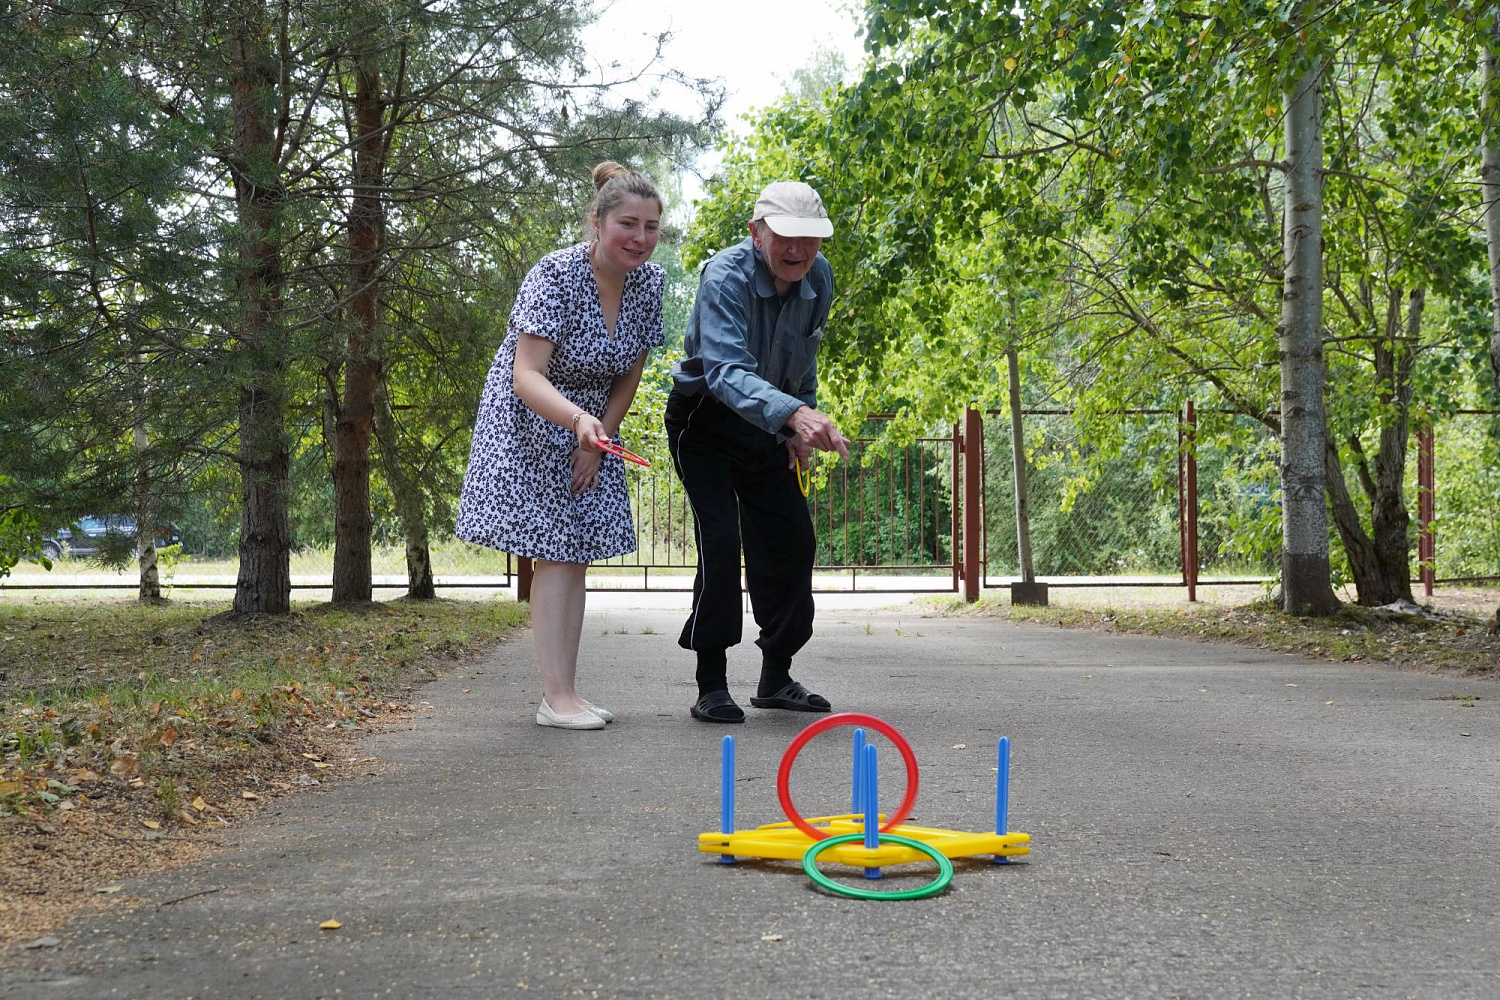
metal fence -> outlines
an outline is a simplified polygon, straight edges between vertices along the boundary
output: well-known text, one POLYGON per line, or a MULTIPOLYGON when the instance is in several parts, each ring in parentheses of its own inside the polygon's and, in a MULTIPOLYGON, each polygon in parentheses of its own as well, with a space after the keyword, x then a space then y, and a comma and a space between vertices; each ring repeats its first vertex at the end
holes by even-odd
MULTIPOLYGON (((1024 410, 1033 555, 1037 578, 1053 587, 1183 586, 1193 600, 1199 585, 1262 582, 1277 575, 1279 443, 1263 425, 1240 415, 1186 407, 1183 411, 1141 410, 1111 416, 1111 448, 1091 444, 1073 413, 1061 410, 1024 410)), ((1009 425, 1003 411, 969 412, 964 425, 902 447, 875 444, 884 415, 870 416, 851 450, 851 461, 815 466, 808 502, 817 534, 816 585, 822 591, 938 592, 1000 587, 1019 577, 1009 425)), ((1413 576, 1427 586, 1500 579, 1500 412, 1463 411, 1414 435, 1406 494, 1416 513, 1413 576)), ((595 590, 690 590, 696 559, 691 507, 667 462, 630 476, 638 551, 591 566, 588 584, 595 590)), ((437 587, 526 590, 529 561, 448 538, 430 549, 437 587)), ((88 560, 60 559, 51 573, 25 563, 0 585, 0 591, 137 589, 135 569, 110 570, 88 560)), ((236 560, 167 555, 160 574, 166 588, 221 590, 235 587, 236 560)), ((293 554, 293 587, 301 590, 328 590, 333 556, 325 548, 293 554)), ((377 591, 406 589, 405 556, 400 545, 376 545, 372 567, 377 591)))
MULTIPOLYGON (((1260 583, 1277 571, 1253 536, 1268 529, 1261 514, 1274 507, 1277 442, 1261 424, 1223 411, 1201 412, 1188 407, 1180 411, 1145 409, 1112 414, 1111 445, 1092 444, 1069 410, 1023 410, 1033 567, 1038 580, 1054 587, 1187 587, 1192 598, 1198 585, 1260 583), (1211 433, 1232 448, 1196 449, 1196 440, 1211 433)), ((1008 413, 995 409, 985 413, 983 455, 983 586, 997 587, 1020 578, 1013 464, 1008 413)))
POLYGON ((1462 410, 1418 436, 1419 459, 1415 473, 1409 471, 1408 496, 1419 497, 1418 521, 1431 526, 1423 535, 1423 579, 1430 596, 1433 584, 1482 582, 1500 579, 1500 411, 1462 410), (1427 483, 1424 491, 1421 473, 1426 472, 1427 483))
MULTIPOLYGON (((1119 413, 1112 449, 1090 445, 1067 410, 1024 410, 1033 558, 1037 579, 1055 587, 1116 586, 1185 586, 1192 600, 1199 585, 1267 582, 1276 577, 1280 533, 1279 442, 1261 422, 1226 410, 1194 410, 1191 404, 1180 411, 1138 410, 1119 413)), ((1406 495, 1413 508, 1412 579, 1422 581, 1429 597, 1436 585, 1500 580, 1500 411, 1462 410, 1412 435, 1406 495)), ((983 578, 985 587, 1000 587, 1019 577, 1010 432, 1003 410, 986 413, 983 476, 983 578)))
MULTIPOLYGON (((817 589, 824 592, 878 591, 921 592, 952 591, 956 586, 952 490, 956 457, 953 435, 922 438, 906 446, 875 446, 880 423, 892 418, 883 414, 868 417, 860 435, 851 442, 850 461, 812 468, 808 500, 817 540, 817 589)), ((690 590, 697 557, 692 510, 673 470, 657 466, 634 473, 630 481, 638 546, 635 552, 593 565, 589 586, 609 590, 690 590)), ((524 589, 529 569, 524 563, 520 567, 524 589)))

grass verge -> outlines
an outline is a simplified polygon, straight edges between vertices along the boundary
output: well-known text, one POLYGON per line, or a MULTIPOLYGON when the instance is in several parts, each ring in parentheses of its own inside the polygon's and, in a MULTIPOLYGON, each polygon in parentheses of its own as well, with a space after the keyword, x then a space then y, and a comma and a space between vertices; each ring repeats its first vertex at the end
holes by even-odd
POLYGON ((1328 618, 1305 618, 1284 614, 1265 602, 1233 606, 1196 605, 1185 607, 1117 606, 1017 606, 997 595, 987 595, 975 604, 966 604, 957 598, 944 597, 927 602, 936 614, 996 616, 1019 622, 1244 644, 1313 658, 1344 662, 1377 662, 1428 672, 1500 680, 1500 637, 1489 628, 1491 621, 1470 612, 1444 610, 1425 615, 1389 613, 1349 604, 1328 618))
POLYGON ((221 603, 159 606, 35 602, 0 606, 0 942, 38 935, 88 904, 121 892, 112 882, 211 851, 220 830, 279 794, 365 768, 371 760, 351 751, 351 737, 413 712, 406 699, 413 685, 492 646, 527 618, 524 606, 509 602, 399 600, 352 607, 301 605, 288 616, 234 616, 221 603))

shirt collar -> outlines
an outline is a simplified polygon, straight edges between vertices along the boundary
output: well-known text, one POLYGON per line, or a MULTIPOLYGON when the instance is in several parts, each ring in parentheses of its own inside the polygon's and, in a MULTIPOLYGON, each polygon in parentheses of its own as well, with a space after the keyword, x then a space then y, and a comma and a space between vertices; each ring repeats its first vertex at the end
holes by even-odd
MULTIPOLYGON (((754 273, 756 293, 763 298, 778 297, 772 274, 759 248, 754 245, 753 239, 749 239, 755 264, 754 273)), ((816 299, 816 293, 807 276, 797 282, 797 296, 802 299, 816 299)))

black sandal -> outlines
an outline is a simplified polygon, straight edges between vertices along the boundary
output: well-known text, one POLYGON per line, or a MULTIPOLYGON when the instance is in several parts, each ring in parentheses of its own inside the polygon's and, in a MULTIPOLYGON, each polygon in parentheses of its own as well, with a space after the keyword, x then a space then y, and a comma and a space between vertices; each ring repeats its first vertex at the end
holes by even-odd
POLYGON ((746 720, 744 712, 735 702, 727 690, 718 690, 702 694, 690 710, 692 716, 702 721, 714 723, 742 723, 746 720))
POLYGON ((803 685, 796 681, 791 681, 783 687, 774 695, 767 697, 752 697, 750 701, 751 705, 758 708, 781 709, 804 712, 831 712, 831 705, 826 698, 808 691, 803 685))

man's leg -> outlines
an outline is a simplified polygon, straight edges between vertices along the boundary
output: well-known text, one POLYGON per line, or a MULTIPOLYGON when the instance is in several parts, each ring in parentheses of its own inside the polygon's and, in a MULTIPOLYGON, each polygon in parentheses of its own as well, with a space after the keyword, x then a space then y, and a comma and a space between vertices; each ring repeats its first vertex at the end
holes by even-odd
POLYGON ((757 644, 762 648, 763 664, 757 695, 751 702, 759 707, 783 707, 809 711, 829 711, 829 701, 802 688, 790 676, 791 660, 812 635, 814 608, 811 588, 816 542, 807 503, 796 484, 795 472, 785 468, 785 449, 778 444, 761 465, 736 471, 735 482, 744 547, 747 585, 760 634, 757 644))
POLYGON ((728 695, 726 649, 742 640, 742 617, 740 605, 740 542, 738 526, 738 506, 733 490, 730 461, 716 428, 715 404, 706 397, 684 397, 674 393, 669 399, 665 421, 674 467, 685 489, 692 512, 698 554, 692 609, 679 637, 679 646, 696 651, 699 698, 692 714, 705 721, 741 722, 745 715, 728 695))

